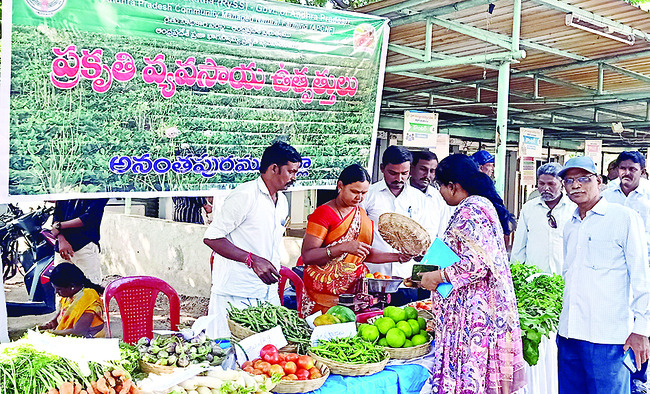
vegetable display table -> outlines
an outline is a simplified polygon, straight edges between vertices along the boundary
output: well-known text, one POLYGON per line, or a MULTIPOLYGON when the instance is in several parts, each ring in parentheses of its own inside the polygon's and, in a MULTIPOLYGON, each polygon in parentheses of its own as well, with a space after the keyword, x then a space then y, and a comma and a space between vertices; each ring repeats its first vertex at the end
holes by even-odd
POLYGON ((405 364, 403 365, 389 365, 381 372, 368 376, 344 376, 332 374, 318 390, 310 392, 312 394, 366 394, 371 392, 386 394, 419 394, 429 376, 429 373, 424 366, 413 364, 405 364))

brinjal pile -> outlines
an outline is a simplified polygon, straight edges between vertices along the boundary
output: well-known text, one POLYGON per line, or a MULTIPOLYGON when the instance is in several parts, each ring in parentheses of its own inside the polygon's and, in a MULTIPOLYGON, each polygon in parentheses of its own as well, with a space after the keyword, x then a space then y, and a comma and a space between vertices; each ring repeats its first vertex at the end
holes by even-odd
POLYGON ((161 366, 182 367, 186 367, 192 364, 206 363, 213 366, 220 365, 225 357, 225 351, 214 341, 209 339, 203 332, 190 340, 186 340, 181 334, 168 336, 158 336, 151 340, 146 337, 141 338, 137 344, 137 348, 141 356, 143 361, 161 366))

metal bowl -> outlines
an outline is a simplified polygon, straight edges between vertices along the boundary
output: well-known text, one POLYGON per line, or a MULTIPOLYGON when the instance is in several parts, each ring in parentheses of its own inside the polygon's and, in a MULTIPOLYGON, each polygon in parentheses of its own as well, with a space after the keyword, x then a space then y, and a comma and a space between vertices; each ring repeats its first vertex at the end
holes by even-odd
POLYGON ((391 279, 382 279, 368 278, 368 289, 369 293, 396 293, 403 280, 403 279, 398 277, 394 277, 391 279))

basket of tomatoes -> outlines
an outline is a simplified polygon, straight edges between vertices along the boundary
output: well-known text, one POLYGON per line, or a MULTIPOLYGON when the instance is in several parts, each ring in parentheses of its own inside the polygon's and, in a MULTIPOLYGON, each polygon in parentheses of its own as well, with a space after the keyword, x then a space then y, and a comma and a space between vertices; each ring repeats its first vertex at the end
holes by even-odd
POLYGON ((280 353, 274 345, 269 344, 263 347, 260 353, 260 357, 242 364, 242 369, 247 372, 256 375, 266 375, 270 377, 278 375, 282 378, 272 391, 282 393, 295 393, 312 391, 321 387, 331 372, 328 367, 319 361, 315 362, 310 356, 293 353, 280 353))

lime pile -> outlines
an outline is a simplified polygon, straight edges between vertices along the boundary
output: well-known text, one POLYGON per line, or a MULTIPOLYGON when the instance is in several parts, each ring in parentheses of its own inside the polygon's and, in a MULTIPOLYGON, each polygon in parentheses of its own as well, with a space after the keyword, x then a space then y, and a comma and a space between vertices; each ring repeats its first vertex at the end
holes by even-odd
POLYGON ((358 331, 359 335, 365 340, 371 342, 375 342, 379 345, 387 347, 398 348, 404 348, 416 346, 429 342, 429 334, 425 331, 426 323, 425 319, 418 316, 417 310, 412 307, 401 308, 392 306, 389 306, 384 309, 383 316, 374 321, 373 325, 367 324, 360 324, 358 331))

